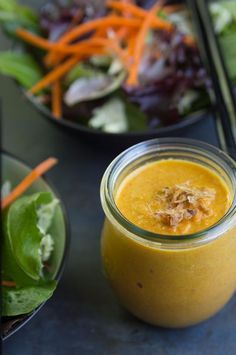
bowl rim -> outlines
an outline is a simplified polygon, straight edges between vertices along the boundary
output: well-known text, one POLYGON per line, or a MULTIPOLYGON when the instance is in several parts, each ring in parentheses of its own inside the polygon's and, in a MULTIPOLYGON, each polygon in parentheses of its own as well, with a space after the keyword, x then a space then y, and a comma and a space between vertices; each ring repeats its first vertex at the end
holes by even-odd
MULTIPOLYGON (((59 268, 55 277, 55 280, 59 281, 61 278, 67 262, 69 257, 69 253, 71 241, 71 230, 70 226, 69 219, 66 207, 58 191, 49 179, 44 174, 39 178, 42 179, 60 202, 60 206, 65 227, 65 244, 63 254, 59 268)), ((48 301, 44 301, 43 303, 39 305, 36 309, 29 314, 26 314, 24 318, 17 323, 6 335, 1 335, 2 340, 4 341, 8 339, 19 330, 35 316, 38 312, 45 304, 48 301)), ((26 168, 32 170, 33 168, 27 163, 22 159, 17 157, 15 154, 11 153, 4 149, 1 150, 1 155, 5 155, 5 156, 17 161, 19 163, 26 168)))
POLYGON ((36 97, 32 95, 27 94, 27 91, 20 85, 17 82, 16 84, 20 89, 23 93, 25 99, 29 102, 36 108, 38 112, 42 114, 43 118, 48 120, 62 127, 66 127, 75 131, 79 131, 85 133, 95 136, 105 137, 136 138, 147 138, 154 135, 161 136, 167 135, 179 130, 183 129, 196 123, 204 118, 208 114, 213 112, 211 106, 199 110, 193 113, 187 115, 180 121, 174 124, 153 129, 136 131, 115 133, 102 131, 68 120, 63 117, 59 119, 54 116, 47 107, 37 101, 36 97))

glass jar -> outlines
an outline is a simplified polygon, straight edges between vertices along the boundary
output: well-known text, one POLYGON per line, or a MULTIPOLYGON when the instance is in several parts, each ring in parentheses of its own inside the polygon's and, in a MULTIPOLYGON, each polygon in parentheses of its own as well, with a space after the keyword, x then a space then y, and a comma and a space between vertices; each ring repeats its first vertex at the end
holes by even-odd
POLYGON ((230 157, 218 149, 203 142, 185 139, 172 138, 170 139, 155 139, 138 144, 130 148, 118 156, 107 169, 103 177, 101 185, 101 201, 106 217, 102 234, 101 246, 103 264, 106 276, 121 304, 133 314, 139 318, 154 325, 169 327, 183 327, 195 324, 209 318, 222 308, 235 292, 236 286, 236 222, 235 218, 236 204, 236 185, 235 170, 236 164, 230 157), (225 181, 232 197, 232 205, 224 216, 214 225, 200 232, 189 235, 168 236, 156 234, 142 229, 131 223, 121 214, 116 205, 115 198, 117 190, 124 178, 132 172, 145 164, 167 158, 186 160, 200 164, 211 169, 225 181))

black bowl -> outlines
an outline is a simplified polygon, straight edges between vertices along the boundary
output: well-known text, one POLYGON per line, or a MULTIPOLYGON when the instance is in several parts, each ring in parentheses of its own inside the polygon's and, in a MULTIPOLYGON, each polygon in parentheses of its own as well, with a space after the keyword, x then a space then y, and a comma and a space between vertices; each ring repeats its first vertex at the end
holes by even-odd
POLYGON ((41 104, 37 102, 36 98, 32 96, 26 94, 25 90, 23 90, 26 99, 42 114, 42 117, 46 118, 50 122, 60 128, 69 132, 77 135, 80 139, 88 141, 88 143, 92 142, 96 142, 101 145, 109 146, 110 145, 118 147, 123 149, 124 148, 144 140, 155 138, 170 136, 178 136, 180 132, 182 132, 190 126, 195 124, 209 115, 209 110, 202 110, 188 116, 184 118, 179 122, 175 124, 170 125, 151 130, 127 132, 125 133, 108 133, 104 132, 85 126, 81 124, 64 119, 65 118, 58 119, 53 116, 48 108, 41 104))
MULTIPOLYGON (((174 124, 154 129, 149 129, 142 131, 137 131, 122 133, 107 133, 86 126, 79 123, 68 120, 64 118, 59 119, 55 118, 47 107, 42 104, 40 104, 34 96, 27 95, 25 90, 19 86, 27 100, 50 122, 56 125, 60 128, 69 132, 69 134, 75 134, 81 140, 86 140, 87 143, 96 142, 101 145, 109 146, 111 145, 119 149, 123 149, 129 146, 144 140, 161 137, 172 136, 179 136, 180 133, 183 133, 184 129, 192 125, 205 118, 209 114, 209 109, 199 111, 189 115, 178 122, 174 124)), ((32 0, 29 1, 33 8, 39 8, 48 0, 39 0, 36 5, 32 0)), ((13 50, 24 51, 24 47, 18 43, 13 43, 13 50)), ((154 0, 146 0, 142 2, 144 7, 148 7, 153 4, 154 0)), ((171 2, 176 3, 185 2, 184 0, 171 0, 171 2)), ((94 1, 103 3, 105 0, 89 0, 92 2, 94 1)))

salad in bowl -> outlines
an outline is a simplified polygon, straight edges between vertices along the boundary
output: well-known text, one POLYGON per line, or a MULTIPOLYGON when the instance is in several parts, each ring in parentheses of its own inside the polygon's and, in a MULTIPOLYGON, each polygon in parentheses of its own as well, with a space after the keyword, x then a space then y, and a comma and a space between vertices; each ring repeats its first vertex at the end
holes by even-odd
MULTIPOLYGON (((57 0, 44 4, 39 11, 21 5, 15 0, 2 0, 0 6, 0 18, 5 32, 14 38, 15 44, 14 50, 0 53, 0 72, 16 79, 33 102, 57 122, 74 128, 79 127, 95 132, 121 134, 133 132, 157 132, 165 127, 173 126, 190 121, 191 115, 197 115, 210 105, 209 92, 212 85, 202 62, 192 26, 191 17, 186 4, 166 1, 109 0, 105 1, 57 0)), ((230 21, 222 20, 222 13, 229 12, 227 1, 220 5, 225 11, 218 10, 213 5, 212 12, 218 25, 224 21, 224 27, 235 25, 236 18, 230 14, 230 21)))
POLYGON ((3 230, 2 253, 2 275, 1 279, 2 289, 2 334, 4 338, 10 335, 27 321, 45 301, 51 297, 56 289, 58 277, 60 276, 68 247, 68 236, 65 216, 61 202, 51 187, 40 177, 47 171, 55 165, 57 161, 53 158, 49 158, 31 171, 27 167, 11 156, 3 153, 2 158, 3 175, 1 193, 2 223, 3 230))

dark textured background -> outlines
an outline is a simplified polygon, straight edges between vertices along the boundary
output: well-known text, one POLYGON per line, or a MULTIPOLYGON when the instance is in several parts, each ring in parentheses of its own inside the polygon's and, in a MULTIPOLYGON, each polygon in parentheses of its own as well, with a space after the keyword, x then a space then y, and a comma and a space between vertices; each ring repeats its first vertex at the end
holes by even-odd
MULTIPOLYGON (((60 164, 48 174, 61 195, 66 205, 70 219, 72 239, 70 254, 64 275, 54 296, 43 308, 33 320, 4 343, 4 355, 160 355, 194 355, 199 354, 230 355, 236 353, 236 297, 214 318, 198 326, 183 330, 168 330, 151 327, 137 320, 121 308, 116 302, 102 274, 99 249, 100 232, 103 219, 103 215, 99 200, 99 183, 105 168, 115 155, 114 146, 107 149, 81 141, 67 132, 62 132, 44 120, 26 100, 12 81, 1 77, 0 82, 0 95, 3 101, 3 148, 25 160, 28 164, 35 165, 50 155, 58 157, 60 164)), ((213 119, 210 117, 185 131, 185 136, 204 140, 217 145, 217 141, 213 119)), ((0 33, 0 50, 6 49, 8 44, 0 33)))

